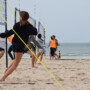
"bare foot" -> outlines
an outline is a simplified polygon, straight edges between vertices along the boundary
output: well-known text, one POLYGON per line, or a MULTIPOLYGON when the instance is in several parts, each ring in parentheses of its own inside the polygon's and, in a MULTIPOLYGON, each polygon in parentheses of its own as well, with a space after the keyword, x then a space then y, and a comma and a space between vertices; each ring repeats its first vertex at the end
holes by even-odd
POLYGON ((1 80, 0 78, 0 82, 4 82, 6 80, 2 78, 1 80))

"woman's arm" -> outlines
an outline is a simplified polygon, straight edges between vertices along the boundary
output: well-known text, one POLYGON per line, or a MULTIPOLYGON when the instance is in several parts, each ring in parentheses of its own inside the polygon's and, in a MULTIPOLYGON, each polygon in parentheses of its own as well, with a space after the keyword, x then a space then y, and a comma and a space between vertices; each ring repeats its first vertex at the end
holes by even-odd
POLYGON ((36 28, 32 28, 31 36, 32 35, 37 35, 37 29, 36 28))
POLYGON ((50 46, 51 41, 50 43, 49 41, 49 44, 47 48, 51 47, 50 46))
POLYGON ((15 33, 11 30, 4 33, 1 33, 0 36, 2 38, 8 37, 12 35, 13 34, 15 33))
POLYGON ((37 35, 37 29, 31 25, 30 24, 29 33, 31 35, 37 35))
MULTIPOLYGON (((0 33, 0 37, 3 38, 8 37, 14 34, 13 30, 12 29, 4 33, 0 33)), ((18 25, 18 24, 15 24, 13 28, 16 32, 18 25)))

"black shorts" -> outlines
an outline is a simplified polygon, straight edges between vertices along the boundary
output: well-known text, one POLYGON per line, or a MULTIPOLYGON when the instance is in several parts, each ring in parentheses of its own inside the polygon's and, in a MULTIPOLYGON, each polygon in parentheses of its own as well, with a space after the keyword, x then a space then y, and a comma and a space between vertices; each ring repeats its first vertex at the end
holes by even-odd
POLYGON ((13 51, 13 52, 22 53, 23 53, 24 49, 25 46, 19 43, 13 43, 12 47, 13 51))
POLYGON ((50 52, 51 56, 54 56, 56 49, 54 48, 50 48, 50 52))
POLYGON ((0 51, 4 51, 4 49, 2 48, 0 48, 0 51))
POLYGON ((54 48, 56 53, 57 49, 57 48, 54 48))

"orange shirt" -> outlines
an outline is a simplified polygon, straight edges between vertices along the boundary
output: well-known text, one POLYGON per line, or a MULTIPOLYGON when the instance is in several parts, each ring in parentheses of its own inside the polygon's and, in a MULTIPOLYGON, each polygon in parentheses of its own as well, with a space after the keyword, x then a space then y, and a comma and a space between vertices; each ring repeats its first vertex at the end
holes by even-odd
POLYGON ((8 39, 8 40, 11 44, 12 46, 12 42, 13 36, 10 36, 8 39))
POLYGON ((51 40, 50 43, 49 43, 51 48, 56 48, 56 44, 55 40, 51 40))

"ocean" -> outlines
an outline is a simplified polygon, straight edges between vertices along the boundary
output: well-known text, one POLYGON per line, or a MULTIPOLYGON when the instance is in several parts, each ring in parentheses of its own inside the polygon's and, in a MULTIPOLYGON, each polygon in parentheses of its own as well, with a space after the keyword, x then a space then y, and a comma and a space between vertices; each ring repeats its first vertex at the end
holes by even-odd
MULTIPOLYGON (((60 46, 58 46, 57 54, 59 54, 59 49, 61 52, 61 58, 64 59, 90 59, 90 45, 87 44, 89 43, 61 43, 60 46)), ((46 52, 45 56, 48 58, 49 58, 50 48, 46 48, 46 52)), ((31 56, 29 55, 25 54, 24 53, 23 58, 28 58, 31 56)), ((47 45, 48 47, 48 44, 47 45)))
MULTIPOLYGON (((58 55, 60 49, 61 52, 61 58, 64 59, 90 59, 90 45, 87 44, 89 43, 61 43, 59 47, 58 48, 57 53, 58 55)), ((50 51, 50 49, 47 49, 46 55, 48 56, 50 51)))

